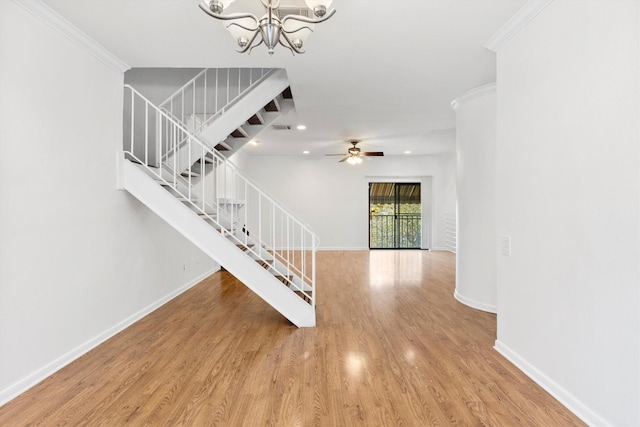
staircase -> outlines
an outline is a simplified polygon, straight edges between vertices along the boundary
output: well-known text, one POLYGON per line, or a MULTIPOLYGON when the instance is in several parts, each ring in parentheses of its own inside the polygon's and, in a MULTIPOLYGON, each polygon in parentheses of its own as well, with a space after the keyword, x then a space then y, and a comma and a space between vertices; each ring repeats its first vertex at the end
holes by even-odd
MULTIPOLYGON (((281 114, 294 105, 286 93, 288 84, 283 70, 263 70, 244 81, 240 78, 235 94, 229 97, 229 84, 222 94, 211 81, 213 71, 219 84, 224 71, 206 70, 194 79, 201 79, 209 92, 216 88, 215 95, 198 91, 196 82, 191 81, 159 107, 154 105, 132 87, 125 85, 124 150, 119 162, 120 187, 127 190, 298 327, 315 327, 315 256, 318 240, 315 233, 242 173, 216 147, 227 147, 227 153, 238 150, 252 134, 273 121, 276 114, 281 114), (281 106, 278 111, 267 111, 271 103, 281 106), (242 128, 248 135, 232 136, 242 128)), ((229 81, 232 73, 227 70, 225 76, 229 81)))
POLYGON ((286 73, 284 69, 235 69, 205 69, 184 85, 165 101, 160 104, 159 108, 184 125, 193 133, 197 134, 201 140, 227 157, 236 152, 252 139, 282 116, 295 109, 286 73), (215 126, 210 125, 215 122, 215 126))

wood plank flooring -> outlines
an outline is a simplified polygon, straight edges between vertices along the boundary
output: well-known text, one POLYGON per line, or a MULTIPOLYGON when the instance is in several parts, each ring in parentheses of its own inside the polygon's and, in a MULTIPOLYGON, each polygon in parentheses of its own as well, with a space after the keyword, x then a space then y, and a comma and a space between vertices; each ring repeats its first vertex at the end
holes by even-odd
POLYGON ((4 406, 0 408, 0 426, 57 425, 119 426, 123 425, 266 426, 567 426, 584 424, 494 350, 496 316, 469 308, 454 300, 455 255, 444 252, 408 251, 318 252, 317 328, 297 329, 226 272, 215 274, 4 406))

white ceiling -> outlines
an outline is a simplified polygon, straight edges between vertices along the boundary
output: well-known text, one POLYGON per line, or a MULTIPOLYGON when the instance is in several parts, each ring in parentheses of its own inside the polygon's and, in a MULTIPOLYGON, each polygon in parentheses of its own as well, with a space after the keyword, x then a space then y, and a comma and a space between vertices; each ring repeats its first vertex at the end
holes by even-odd
MULTIPOLYGON (((495 81, 495 55, 482 46, 527 0, 335 0, 332 5, 337 11, 334 17, 317 26, 305 45, 307 53, 293 57, 287 49, 279 48, 271 58, 261 45, 249 55, 235 52, 235 43, 220 22, 205 15, 198 7, 199 0, 43 0, 47 4, 132 67, 279 67, 287 70, 296 105, 296 112, 279 120, 280 124, 306 124, 307 130, 271 131, 263 133, 258 146, 247 146, 247 152, 253 155, 302 155, 302 150, 309 150, 311 155, 346 152, 348 145, 344 140, 354 138, 364 140, 360 146, 364 151, 384 151, 386 155, 401 155, 409 149, 413 155, 437 154, 452 151, 455 144, 455 116, 449 103, 464 91, 495 81)), ((236 0, 227 12, 252 11, 261 16, 259 0, 236 0)), ((280 0, 283 7, 301 0, 280 0)))

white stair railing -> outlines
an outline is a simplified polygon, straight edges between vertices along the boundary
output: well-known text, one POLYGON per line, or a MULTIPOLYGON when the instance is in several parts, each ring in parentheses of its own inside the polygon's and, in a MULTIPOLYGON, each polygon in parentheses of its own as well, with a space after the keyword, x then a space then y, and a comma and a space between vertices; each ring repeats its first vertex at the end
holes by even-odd
POLYGON ((296 291, 315 308, 315 261, 319 239, 313 230, 285 209, 254 182, 242 174, 235 165, 201 141, 188 129, 169 114, 153 104, 129 85, 125 85, 125 134, 124 150, 126 158, 142 165, 153 178, 167 187, 221 233, 243 248, 246 253, 262 263, 273 275, 278 276, 287 286, 296 291), (195 180, 190 172, 182 177, 177 166, 181 163, 180 156, 188 156, 186 163, 191 164, 198 161, 203 171, 208 163, 214 170, 201 180, 195 180))
POLYGON ((275 70, 271 68, 229 68, 225 69, 204 69, 158 106, 158 107, 185 125, 193 133, 199 131, 224 112, 245 94, 268 77, 275 70))

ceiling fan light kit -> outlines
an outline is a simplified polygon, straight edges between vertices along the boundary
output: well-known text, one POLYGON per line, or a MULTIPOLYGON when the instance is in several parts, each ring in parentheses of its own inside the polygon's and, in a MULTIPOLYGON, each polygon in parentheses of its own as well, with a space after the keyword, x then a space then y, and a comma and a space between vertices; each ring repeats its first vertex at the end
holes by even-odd
POLYGON ((358 156, 351 156, 346 159, 346 160, 348 164, 354 165, 362 163, 362 158, 358 156))
POLYGON ((328 154, 325 156, 338 156, 336 155, 345 156, 338 162, 346 162, 352 165, 356 165, 362 163, 364 157, 377 157, 384 156, 384 152, 361 152, 361 149, 356 145, 361 141, 357 140, 350 140, 349 143, 352 144, 352 147, 348 149, 347 155, 341 154, 328 154))
POLYGON ((315 18, 294 14, 281 14, 279 8, 281 0, 260 0, 266 11, 265 15, 259 19, 251 13, 237 13, 222 15, 223 11, 236 0, 209 0, 207 4, 205 0, 199 6, 205 13, 214 18, 230 22, 225 26, 237 43, 239 48, 238 53, 250 52, 256 47, 263 44, 267 47, 269 55, 273 54, 275 47, 279 44, 287 48, 295 55, 304 53, 303 47, 306 40, 313 30, 315 24, 326 21, 335 14, 335 9, 329 10, 332 0, 304 0, 315 18))

